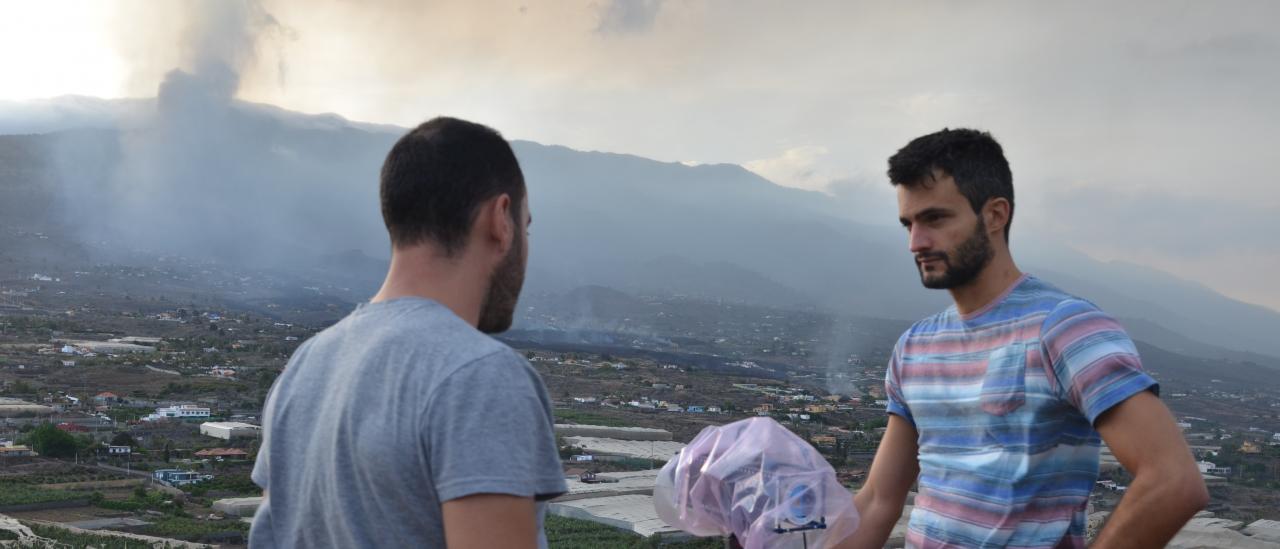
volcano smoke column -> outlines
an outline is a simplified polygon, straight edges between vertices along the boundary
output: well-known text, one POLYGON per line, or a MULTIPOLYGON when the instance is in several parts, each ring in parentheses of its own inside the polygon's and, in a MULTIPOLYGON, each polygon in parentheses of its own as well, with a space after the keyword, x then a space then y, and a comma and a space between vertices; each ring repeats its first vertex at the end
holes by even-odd
MULTIPOLYGON (((263 48, 294 35, 254 0, 205 0, 186 4, 184 31, 177 46, 183 61, 163 77, 151 110, 105 137, 72 132, 55 152, 66 192, 63 210, 87 241, 112 243, 139 250, 174 253, 252 267, 293 267, 313 265, 319 255, 354 249, 377 255, 385 249, 385 237, 377 221, 376 170, 393 135, 359 131, 341 119, 327 127, 316 126, 315 119, 236 99, 243 73, 264 60, 263 48), (351 133, 363 147, 341 146, 353 141, 351 133)), ((283 80, 286 65, 280 60, 275 74, 283 80)))

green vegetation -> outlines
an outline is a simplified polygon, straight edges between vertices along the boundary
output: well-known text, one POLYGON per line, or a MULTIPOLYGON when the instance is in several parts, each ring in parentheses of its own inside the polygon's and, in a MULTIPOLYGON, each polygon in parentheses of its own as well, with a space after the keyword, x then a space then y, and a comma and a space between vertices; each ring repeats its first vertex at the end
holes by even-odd
POLYGON ((85 533, 74 533, 65 529, 22 521, 27 526, 38 536, 56 541, 58 547, 64 549, 140 549, 167 548, 172 546, 168 544, 154 546, 150 543, 129 538, 85 533))
MULTIPOLYGON (((189 398, 195 396, 205 396, 223 393, 230 395, 235 393, 235 389, 223 382, 210 380, 211 381, 177 382, 169 382, 158 394, 159 398, 173 398, 178 397, 189 398)), ((203 357, 196 364, 172 364, 165 367, 165 369, 176 370, 182 372, 192 368, 203 369, 225 363, 203 357)))
POLYGON ((549 547, 556 549, 641 549, 667 547, 679 549, 719 549, 723 547, 723 540, 719 538, 700 538, 682 542, 666 542, 658 538, 644 538, 636 534, 588 521, 557 516, 548 514, 545 518, 545 528, 549 547))
POLYGON ((111 441, 111 444, 115 446, 136 446, 137 444, 136 440, 128 433, 123 431, 115 435, 115 436, 111 441))
POLYGON ((637 471, 644 471, 662 467, 665 463, 665 460, 654 460, 643 458, 622 458, 618 459, 612 459, 581 463, 581 465, 598 472, 637 471))
POLYGON ((109 409, 107 413, 114 421, 121 422, 127 422, 137 420, 151 413, 154 409, 119 406, 114 406, 109 409))
POLYGON ((48 472, 32 474, 27 474, 6 479, 0 482, 5 482, 32 485, 57 484, 75 482, 90 482, 120 480, 130 478, 121 474, 107 472, 84 466, 70 466, 66 469, 58 472, 48 472))
POLYGON ((34 393, 34 390, 30 384, 23 380, 17 380, 10 385, 6 393, 10 395, 28 395, 34 393))
POLYGON ((149 491, 139 485, 128 500, 106 500, 101 493, 95 492, 91 495, 90 502, 94 505, 101 508, 120 511, 136 512, 148 510, 154 510, 177 515, 182 513, 180 503, 173 501, 172 496, 160 491, 149 491))
POLYGON ((202 496, 211 491, 225 491, 244 496, 261 496, 262 490, 251 479, 249 473, 229 474, 220 475, 211 480, 181 488, 195 496, 202 496))
POLYGON ((44 423, 31 431, 29 435, 25 438, 25 442, 34 450, 42 456, 60 458, 68 458, 73 457, 79 448, 79 444, 75 437, 68 433, 59 429, 51 423, 44 423))
POLYGON ((84 494, 43 489, 26 483, 10 481, 0 481, 0 506, 19 505, 65 501, 72 501, 85 498, 84 494))
POLYGON ((206 536, 231 532, 248 533, 249 525, 237 519, 229 519, 217 521, 207 521, 184 517, 171 516, 158 520, 143 530, 146 535, 165 537, 194 541, 199 541, 206 536))
POLYGON ((873 430, 877 428, 887 427, 888 420, 887 416, 883 417, 878 417, 866 420, 863 424, 863 428, 866 430, 873 430))

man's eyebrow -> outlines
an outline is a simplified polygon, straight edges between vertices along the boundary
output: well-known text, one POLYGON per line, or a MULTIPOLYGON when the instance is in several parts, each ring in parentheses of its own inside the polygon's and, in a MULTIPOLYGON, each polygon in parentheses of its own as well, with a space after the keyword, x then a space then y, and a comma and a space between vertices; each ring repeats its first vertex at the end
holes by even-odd
MULTIPOLYGON (((926 216, 939 216, 950 215, 953 213, 953 209, 942 207, 930 207, 915 213, 911 218, 918 218, 926 216)), ((909 226, 912 221, 905 217, 900 217, 899 220, 903 226, 909 226)))
POLYGON ((922 210, 916 213, 914 217, 920 217, 934 215, 949 215, 953 212, 950 208, 940 207, 933 207, 922 210))

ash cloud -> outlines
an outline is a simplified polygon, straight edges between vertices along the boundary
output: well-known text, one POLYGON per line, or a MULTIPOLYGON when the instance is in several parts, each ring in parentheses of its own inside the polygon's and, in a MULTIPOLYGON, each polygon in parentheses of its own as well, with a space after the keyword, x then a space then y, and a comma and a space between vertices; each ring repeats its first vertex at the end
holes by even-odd
MULTIPOLYGON (((209 1, 188 4, 184 31, 175 47, 182 52, 180 65, 164 74, 151 109, 130 124, 117 127, 114 135, 73 132, 63 139, 56 156, 66 191, 62 210, 87 240, 105 242, 116 247, 171 253, 253 267, 297 267, 313 265, 319 255, 353 249, 376 254, 386 243, 376 222, 376 187, 349 185, 376 178, 379 153, 373 152, 393 137, 348 129, 331 132, 312 131, 300 116, 236 99, 244 72, 262 60, 261 51, 293 34, 255 0, 209 1), (335 146, 334 140, 345 137, 369 142, 368 150, 314 151, 335 146), (328 159, 333 165, 315 165, 316 159, 328 159), (351 214, 353 206, 364 206, 364 213, 351 214), (335 216, 344 219, 342 224, 330 223, 335 216)), ((279 74, 286 68, 280 57, 279 74)))

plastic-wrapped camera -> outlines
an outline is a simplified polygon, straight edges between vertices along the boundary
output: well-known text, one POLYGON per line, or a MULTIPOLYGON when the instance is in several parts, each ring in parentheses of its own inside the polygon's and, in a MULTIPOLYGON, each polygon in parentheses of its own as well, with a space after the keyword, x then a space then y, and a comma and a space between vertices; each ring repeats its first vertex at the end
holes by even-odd
POLYGON ((669 524, 696 535, 704 536, 735 534, 746 549, 824 547, 840 542, 857 528, 858 518, 851 493, 836 481, 835 472, 813 447, 771 419, 753 418, 723 426, 706 428, 674 459, 665 465, 658 478, 654 493, 655 507, 660 517, 669 524))

